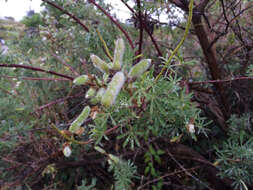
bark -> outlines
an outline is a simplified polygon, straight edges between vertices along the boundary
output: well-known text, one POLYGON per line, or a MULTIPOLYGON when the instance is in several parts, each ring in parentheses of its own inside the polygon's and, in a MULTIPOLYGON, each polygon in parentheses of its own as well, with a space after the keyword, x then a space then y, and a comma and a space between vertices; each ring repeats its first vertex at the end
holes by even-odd
MULTIPOLYGON (((216 57, 216 53, 215 46, 214 46, 210 48, 210 43, 208 37, 208 32, 205 30, 204 25, 202 22, 201 15, 199 15, 197 10, 195 14, 194 12, 192 21, 195 31, 195 33, 198 39, 204 55, 209 68, 212 79, 213 80, 217 80, 222 79, 222 74, 221 70, 218 65, 218 61, 216 57)), ((219 96, 220 97, 218 102, 221 102, 223 106, 222 107, 223 114, 225 118, 229 118, 229 110, 224 88, 223 84, 219 83, 214 84, 214 85, 218 92, 219 96)))
MULTIPOLYGON (((195 3, 195 7, 193 11, 192 23, 193 23, 195 33, 198 39, 205 58, 209 69, 212 80, 218 80, 223 79, 223 75, 220 68, 219 69, 219 64, 216 55, 216 51, 215 46, 211 47, 211 42, 210 44, 209 37, 210 37, 208 31, 205 30, 204 23, 203 24, 202 19, 206 7, 210 1, 208 0, 202 0, 196 5, 195 3)), ((229 106, 225 92, 224 85, 220 83, 215 83, 214 85, 217 91, 217 102, 221 103, 221 108, 224 119, 224 121, 228 119, 230 114, 229 111, 229 106)), ((187 1, 183 0, 169 0, 169 1, 184 11, 187 12, 189 11, 187 1)), ((226 130, 227 126, 225 125, 221 127, 223 128, 221 129, 226 130)))

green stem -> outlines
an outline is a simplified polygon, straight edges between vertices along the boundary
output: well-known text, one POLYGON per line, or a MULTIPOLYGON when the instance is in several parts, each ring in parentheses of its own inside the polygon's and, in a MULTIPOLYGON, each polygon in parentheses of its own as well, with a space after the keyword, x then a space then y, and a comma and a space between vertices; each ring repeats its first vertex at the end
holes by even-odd
POLYGON ((113 57, 112 57, 108 48, 105 41, 104 40, 98 29, 96 29, 97 35, 98 33, 99 38, 103 45, 105 49, 107 55, 111 61, 113 61, 113 57))
POLYGON ((62 136, 65 137, 63 138, 70 142, 74 144, 78 144, 82 145, 91 143, 93 140, 85 141, 78 141, 73 138, 70 137, 63 133, 62 132, 62 131, 57 128, 54 124, 50 125, 62 136))
POLYGON ((161 71, 157 76, 155 79, 155 83, 156 82, 160 79, 162 75, 165 71, 167 67, 171 61, 174 56, 177 52, 184 42, 189 32, 189 30, 191 25, 193 9, 193 4, 194 0, 191 0, 189 6, 189 14, 187 22, 186 27, 183 38, 181 40, 177 46, 173 51, 169 58, 165 64, 161 71))

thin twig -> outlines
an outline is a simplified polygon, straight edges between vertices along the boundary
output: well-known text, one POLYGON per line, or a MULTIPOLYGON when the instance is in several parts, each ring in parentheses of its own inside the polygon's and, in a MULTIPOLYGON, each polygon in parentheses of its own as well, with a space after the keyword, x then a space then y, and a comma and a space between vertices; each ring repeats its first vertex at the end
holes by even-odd
POLYGON ((223 83, 235 81, 240 80, 253 80, 253 77, 248 77, 244 76, 242 77, 238 77, 230 79, 218 80, 201 81, 192 82, 188 82, 189 85, 203 84, 214 83, 223 83))
POLYGON ((63 74, 58 73, 53 71, 49 71, 36 67, 28 66, 24 65, 12 64, 0 64, 0 67, 15 68, 21 68, 30 70, 42 72, 47 73, 58 76, 65 78, 72 81, 73 79, 74 81, 74 78, 63 74))
MULTIPOLYGON (((142 26, 145 30, 149 36, 158 54, 158 56, 162 57, 162 53, 157 43, 157 42, 150 31, 149 30, 145 22, 142 22, 142 26)), ((127 3, 122 0, 120 1, 133 13, 136 18, 140 18, 138 19, 143 21, 142 18, 143 17, 142 12, 140 17, 127 3)))
MULTIPOLYGON (((75 140, 75 139, 68 136, 60 130, 53 124, 51 125, 62 137, 63 135, 64 139, 68 140, 70 142, 75 143, 73 144, 85 145, 89 144, 95 141, 95 139, 90 139, 87 141, 81 141, 75 140)), ((110 133, 115 130, 120 126, 115 126, 111 128, 106 131, 105 134, 106 135, 110 134, 110 133)))
MULTIPOLYGON (((141 9, 141 5, 140 0, 137 0, 138 13, 138 17, 140 25, 139 30, 139 42, 138 44, 139 46, 138 50, 137 55, 141 55, 142 54, 142 50, 143 36, 143 22, 141 9)), ((141 59, 139 58, 136 60, 138 61, 141 59)))
POLYGON ((11 79, 26 80, 35 80, 50 81, 69 81, 69 79, 61 78, 48 78, 32 77, 18 77, 14 76, 0 75, 0 79, 1 77, 4 78, 11 79))
POLYGON ((127 4, 128 3, 123 0, 120 1, 134 14, 135 14, 135 11, 127 4))
POLYGON ((167 152, 171 158, 181 169, 185 171, 185 173, 191 177, 196 181, 206 187, 207 189, 212 190, 214 189, 211 188, 199 179, 193 175, 182 166, 175 158, 170 152, 168 149, 167 152))
POLYGON ((76 97, 74 96, 66 96, 68 97, 61 98, 53 101, 44 105, 39 107, 36 111, 37 113, 37 111, 41 111, 46 108, 50 107, 55 104, 60 103, 70 98, 76 97))
POLYGON ((107 47, 106 43, 103 38, 101 34, 98 29, 96 29, 97 35, 98 33, 99 38, 103 45, 105 50, 106 54, 111 61, 113 61, 113 58, 111 54, 110 53, 108 46, 107 47))
MULTIPOLYGON (((139 189, 136 190, 140 190, 142 189, 146 186, 153 183, 157 182, 164 178, 171 176, 173 176, 177 174, 183 173, 186 171, 184 170, 179 170, 181 171, 177 171, 166 174, 153 180, 149 181, 148 182, 144 184, 137 188, 139 189)), ((199 167, 198 165, 198 167, 195 167, 191 168, 185 170, 190 171, 194 170, 193 171, 201 167, 199 167)))

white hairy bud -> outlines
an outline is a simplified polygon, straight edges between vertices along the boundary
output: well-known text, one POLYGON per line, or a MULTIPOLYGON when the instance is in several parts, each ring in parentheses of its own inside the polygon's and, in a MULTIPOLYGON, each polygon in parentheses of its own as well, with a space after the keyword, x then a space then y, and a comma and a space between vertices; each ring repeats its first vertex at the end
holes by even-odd
POLYGON ((70 157, 70 156, 72 152, 70 147, 69 146, 65 146, 63 150, 63 153, 65 157, 70 157))
POLYGON ((195 126, 193 124, 189 124, 188 127, 189 132, 193 134, 194 132, 195 134, 195 126))
POLYGON ((125 77, 123 73, 124 72, 117 72, 112 79, 108 86, 106 91, 103 96, 101 101, 102 105, 107 106, 107 107, 112 105, 115 101, 118 94, 123 86, 125 81, 125 77))
POLYGON ((90 88, 86 93, 85 98, 90 98, 95 96, 96 92, 97 91, 93 88, 90 88))
POLYGON ((98 103, 99 102, 100 102, 105 92, 105 88, 100 88, 97 93, 95 97, 94 97, 90 100, 93 105, 98 103))
POLYGON ((97 56, 93 54, 90 56, 90 57, 95 67, 101 71, 101 72, 105 73, 109 73, 109 65, 104 61, 97 56))
POLYGON ((87 75, 82 75, 74 79, 73 83, 77 85, 82 85, 86 84, 89 79, 87 75))
POLYGON ((82 123, 86 120, 89 115, 90 111, 90 107, 88 106, 86 106, 78 117, 74 120, 69 128, 69 132, 70 131, 73 133, 78 134, 80 130, 81 126, 82 123))
POLYGON ((129 78, 136 78, 140 76, 150 67, 151 63, 151 59, 146 59, 142 60, 131 68, 128 75, 129 78))
POLYGON ((114 56, 112 69, 116 70, 120 70, 121 68, 123 57, 125 49, 125 47, 124 42, 122 38, 121 38, 117 39, 117 40, 115 44, 114 56))

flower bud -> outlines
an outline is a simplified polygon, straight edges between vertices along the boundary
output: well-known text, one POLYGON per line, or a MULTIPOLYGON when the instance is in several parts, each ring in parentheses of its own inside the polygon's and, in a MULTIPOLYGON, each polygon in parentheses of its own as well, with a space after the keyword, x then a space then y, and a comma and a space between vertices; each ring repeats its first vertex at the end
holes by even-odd
POLYGON ((115 101, 118 94, 123 86, 125 81, 125 77, 123 73, 124 72, 117 72, 112 79, 108 86, 106 91, 103 96, 101 101, 102 105, 107 106, 111 106, 115 101))
POLYGON ((102 99, 103 96, 105 92, 105 88, 100 88, 98 91, 98 92, 96 96, 97 97, 101 99, 102 99))
POLYGON ((108 154, 108 156, 114 163, 118 164, 120 162, 120 158, 111 154, 108 154))
POLYGON ((107 63, 99 58, 99 57, 93 54, 90 56, 90 57, 95 67, 101 71, 101 72, 105 73, 109 73, 109 67, 107 63))
POLYGON ((195 126, 191 123, 187 125, 187 128, 190 134, 191 132, 191 134, 195 133, 195 126))
POLYGON ((81 124, 86 120, 89 115, 90 111, 90 107, 88 106, 86 106, 78 117, 74 120, 69 128, 69 131, 73 132, 71 133, 79 134, 81 128, 81 124))
POLYGON ((98 146, 95 146, 94 149, 99 152, 103 154, 106 154, 106 151, 98 146))
POLYGON ((82 85, 86 84, 89 79, 87 75, 82 75, 74 79, 73 83, 77 85, 82 85))
POLYGON ((93 105, 94 105, 101 101, 102 98, 105 92, 105 88, 100 88, 97 93, 95 97, 94 97, 90 100, 93 105))
POLYGON ((90 98, 95 96, 96 92, 97 91, 93 88, 90 88, 86 93, 85 98, 90 98))
POLYGON ((128 76, 130 78, 136 78, 142 75, 149 67, 151 63, 151 59, 145 59, 143 60, 142 60, 131 68, 129 73, 128 76))
POLYGON ((114 57, 113 61, 113 65, 112 69, 116 70, 120 70, 121 68, 124 52, 125 51, 125 47, 124 42, 122 38, 121 38, 117 39, 117 40, 115 44, 114 57))
POLYGON ((103 78, 103 82, 106 83, 107 83, 109 76, 108 74, 104 73, 103 78))
POLYGON ((63 153, 65 157, 70 157, 70 156, 72 152, 70 147, 69 146, 65 146, 63 150, 63 153))

